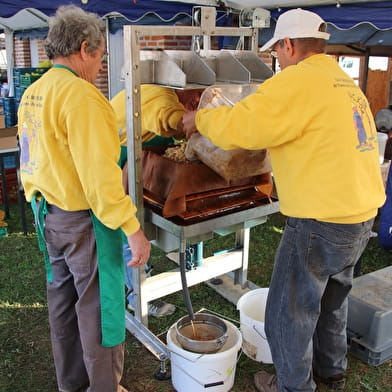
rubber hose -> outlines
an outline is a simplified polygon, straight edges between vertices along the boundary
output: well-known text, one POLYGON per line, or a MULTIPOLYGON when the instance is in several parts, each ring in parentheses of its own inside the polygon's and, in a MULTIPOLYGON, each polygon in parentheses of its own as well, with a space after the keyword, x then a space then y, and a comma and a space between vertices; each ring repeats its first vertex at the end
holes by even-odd
POLYGON ((179 254, 181 279, 183 296, 185 305, 189 316, 191 320, 195 319, 191 301, 187 284, 186 275, 186 267, 185 252, 180 251, 179 254))

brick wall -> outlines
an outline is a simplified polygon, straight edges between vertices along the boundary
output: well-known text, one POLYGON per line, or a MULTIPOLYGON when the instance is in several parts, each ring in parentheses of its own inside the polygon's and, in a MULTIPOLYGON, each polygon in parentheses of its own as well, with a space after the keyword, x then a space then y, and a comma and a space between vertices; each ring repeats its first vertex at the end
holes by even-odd
POLYGON ((39 62, 42 62, 48 60, 48 56, 47 58, 44 47, 44 41, 42 40, 38 40, 38 45, 37 43, 38 49, 38 58, 39 62))
POLYGON ((95 86, 101 91, 103 95, 108 98, 109 94, 108 85, 108 69, 107 62, 106 60, 103 64, 103 70, 99 73, 95 82, 95 86))
MULTIPOLYGON (((14 38, 14 63, 16 68, 31 67, 31 62, 30 43, 28 39, 22 40, 14 38)), ((100 91, 108 98, 108 72, 107 63, 104 64, 104 69, 98 76, 95 84, 100 91)), ((38 55, 39 63, 48 59, 45 52, 44 45, 44 40, 38 40, 37 47, 38 45, 38 55)))
POLYGON ((145 36, 140 38, 140 46, 141 50, 150 49, 156 49, 177 50, 191 50, 191 37, 187 36, 145 36))
POLYGON ((27 39, 22 40, 14 38, 14 61, 15 67, 30 67, 31 65, 30 44, 29 40, 27 39))

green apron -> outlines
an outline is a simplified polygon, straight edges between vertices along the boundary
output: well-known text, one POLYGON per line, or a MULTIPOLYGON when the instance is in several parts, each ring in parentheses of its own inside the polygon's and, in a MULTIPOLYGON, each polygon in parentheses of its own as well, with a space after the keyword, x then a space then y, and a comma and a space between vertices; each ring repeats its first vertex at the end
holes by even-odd
POLYGON ((48 213, 47 204, 46 199, 41 196, 38 201, 37 196, 38 195, 34 194, 31 201, 31 206, 35 219, 35 225, 37 234, 39 249, 43 252, 45 265, 46 274, 46 278, 48 283, 53 283, 53 278, 51 266, 47 249, 45 241, 44 230, 44 225, 45 217, 48 213), (39 201, 38 210, 37 208, 37 204, 39 201))
MULTIPOLYGON (((90 214, 96 239, 98 268, 99 289, 100 293, 102 346, 107 347, 115 346, 121 343, 125 340, 125 300, 124 289, 125 285, 124 274, 124 266, 122 252, 122 229, 113 230, 109 228, 97 219, 90 209, 90 214)), ((44 226, 45 216, 48 212, 46 200, 41 196, 37 210, 36 196, 34 196, 31 203, 32 209, 35 216, 39 247, 44 254, 47 282, 52 283, 53 279, 51 266, 45 242, 44 231, 44 226)))

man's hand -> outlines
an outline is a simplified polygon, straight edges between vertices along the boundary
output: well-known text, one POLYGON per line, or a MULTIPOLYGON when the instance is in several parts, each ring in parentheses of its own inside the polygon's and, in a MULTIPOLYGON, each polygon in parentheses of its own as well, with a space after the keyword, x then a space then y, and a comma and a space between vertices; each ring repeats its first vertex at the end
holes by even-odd
POLYGON ((197 111, 191 111, 184 114, 181 121, 182 121, 182 128, 187 140, 197 131, 195 122, 195 118, 197 111))
POLYGON ((127 264, 127 266, 138 268, 147 263, 150 255, 151 245, 145 236, 143 231, 140 228, 138 231, 131 235, 127 237, 128 243, 130 247, 132 254, 132 258, 127 264))

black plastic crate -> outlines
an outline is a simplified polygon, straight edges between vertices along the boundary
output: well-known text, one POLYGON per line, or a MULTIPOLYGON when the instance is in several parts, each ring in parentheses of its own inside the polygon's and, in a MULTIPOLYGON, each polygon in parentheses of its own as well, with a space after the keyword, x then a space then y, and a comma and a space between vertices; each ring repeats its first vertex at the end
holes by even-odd
POLYGON ((16 112, 15 99, 14 97, 2 97, 2 99, 3 109, 5 113, 14 113, 16 112))
POLYGON ((9 169, 16 168, 16 160, 15 156, 6 156, 2 158, 3 160, 3 164, 5 169, 9 169))
POLYGON ((7 128, 15 126, 17 123, 17 118, 16 116, 8 117, 10 116, 6 116, 4 117, 5 127, 7 128))
MULTIPOLYGON (((6 191, 8 198, 8 202, 11 203, 16 203, 18 200, 18 191, 17 172, 16 168, 9 168, 5 170, 6 187, 6 191)), ((4 204, 3 195, 2 182, 2 178, 0 178, 0 204, 4 204)))
MULTIPOLYGON (((17 102, 19 101, 20 101, 26 88, 22 87, 16 87, 15 85, 14 92, 15 98, 17 102)), ((16 107, 17 105, 17 103, 16 102, 16 107)))
POLYGON ((19 74, 14 72, 16 71, 14 70, 13 72, 13 76, 12 76, 14 87, 19 87, 19 74))
POLYGON ((10 111, 8 111, 4 110, 4 116, 7 117, 11 117, 9 118, 15 117, 15 118, 17 117, 17 113, 16 110, 10 111))

